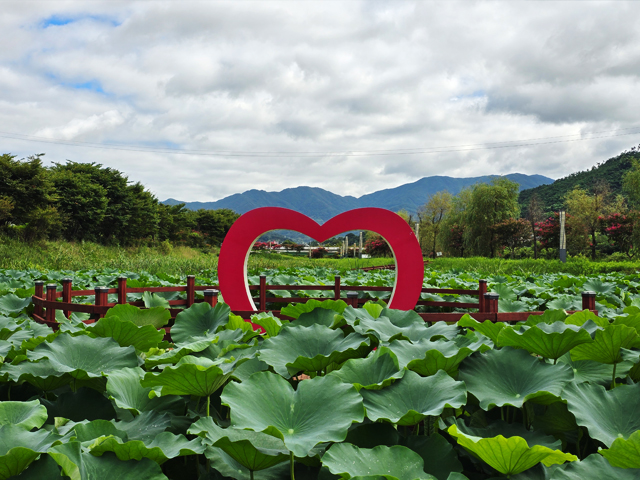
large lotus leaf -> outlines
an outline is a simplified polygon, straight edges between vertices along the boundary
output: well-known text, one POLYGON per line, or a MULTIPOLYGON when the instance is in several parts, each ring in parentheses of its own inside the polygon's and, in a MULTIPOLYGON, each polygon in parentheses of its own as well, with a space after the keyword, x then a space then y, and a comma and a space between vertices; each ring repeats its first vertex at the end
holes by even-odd
MULTIPOLYGON (((432 326, 425 328, 421 331, 419 329, 413 332, 416 336, 415 340, 417 340, 424 338, 431 340, 436 340, 441 339, 452 340, 456 338, 460 331, 457 324, 448 324, 445 322, 435 322, 432 326)), ((412 337, 411 341, 414 341, 412 337)))
POLYGON ((21 426, 27 430, 31 430, 35 428, 40 428, 46 421, 48 417, 46 408, 37 400, 24 402, 14 401, 8 401, 0 402, 0 425, 4 425, 9 424, 21 426))
POLYGON ((155 308, 159 307, 167 309, 170 308, 169 301, 165 298, 155 293, 150 292, 145 290, 142 295, 142 299, 144 303, 146 308, 150 309, 151 308, 155 308))
POLYGON ((467 314, 464 314, 457 323, 459 327, 467 327, 483 334, 491 339, 495 345, 499 345, 498 340, 499 333, 505 326, 505 324, 501 322, 491 322, 490 320, 486 320, 482 323, 477 321, 467 314))
POLYGON ((172 418, 175 418, 168 412, 146 411, 137 416, 132 421, 121 421, 114 423, 117 429, 126 433, 128 440, 139 440, 148 445, 155 437, 172 426, 172 418))
POLYGON ((256 471, 271 467, 289 459, 289 451, 281 439, 259 432, 230 428, 223 429, 214 423, 211 417, 205 417, 200 419, 189 428, 188 433, 204 437, 206 443, 221 449, 236 461, 249 470, 256 471))
POLYGON ((558 322, 564 322, 568 315, 565 310, 553 309, 549 309, 544 311, 541 315, 530 315, 524 325, 533 326, 541 323, 545 323, 552 324, 558 322))
POLYGON ((99 377, 112 371, 122 368, 138 366, 138 358, 133 347, 120 347, 115 340, 108 338, 92 338, 85 335, 74 337, 69 334, 61 334, 51 342, 42 343, 31 352, 27 353, 28 359, 33 360, 47 358, 52 365, 61 372, 66 372, 76 379, 83 379, 99 377))
POLYGON ((379 318, 384 307, 380 304, 370 301, 368 301, 361 307, 365 310, 373 317, 375 318, 379 318))
POLYGON ((600 441, 610 447, 616 438, 629 438, 635 431, 640 430, 640 404, 638 400, 640 393, 640 384, 628 385, 622 385, 610 391, 599 385, 570 383, 562 393, 562 398, 566 400, 569 411, 575 415, 577 424, 587 428, 591 437, 600 441))
POLYGON ((425 472, 434 476, 439 480, 447 480, 451 472, 463 472, 463 467, 459 460, 456 452, 450 443, 441 435, 436 433, 429 436, 410 436, 402 438, 402 444, 420 455, 423 459, 425 472))
POLYGON ((164 327, 169 321, 171 317, 170 312, 163 307, 155 307, 146 309, 142 309, 133 305, 127 304, 119 304, 109 309, 105 315, 105 319, 112 316, 118 317, 122 320, 131 322, 136 325, 141 326, 150 325, 158 329, 164 327))
POLYGON ((386 307, 380 312, 380 316, 386 317, 395 325, 399 327, 408 327, 414 324, 424 325, 424 321, 420 315, 413 310, 406 310, 390 309, 386 307))
POLYGON ((378 446, 371 449, 362 449, 348 443, 332 444, 322 458, 322 463, 332 473, 343 479, 367 477, 365 478, 382 478, 390 480, 401 480, 434 479, 436 478, 424 472, 424 466, 423 459, 416 453, 406 447, 400 446, 378 446))
POLYGON ((152 348, 156 347, 163 339, 165 333, 164 330, 157 330, 153 325, 147 325, 139 326, 127 320, 123 320, 115 316, 109 316, 101 319, 96 323, 86 328, 86 330, 100 337, 108 337, 112 338, 122 347, 133 346, 136 350, 145 352, 152 348))
POLYGON ((262 371, 268 370, 269 366, 257 358, 253 358, 245 362, 240 365, 232 372, 231 377, 241 382, 245 382, 252 374, 262 371))
POLYGON ((253 338, 260 335, 259 331, 254 330, 252 324, 249 322, 244 320, 241 316, 230 314, 229 317, 228 322, 225 327, 227 331, 234 331, 239 330, 242 334, 242 341, 248 341, 253 338))
POLYGON ((114 452, 119 460, 125 461, 132 460, 140 460, 144 457, 154 461, 160 465, 172 458, 183 456, 200 454, 204 452, 205 447, 200 439, 187 440, 183 435, 178 435, 168 432, 162 432, 151 441, 146 444, 139 440, 125 441, 116 436, 101 437, 97 439, 90 445, 86 448, 94 455, 101 455, 106 452, 114 452))
POLYGON ((549 403, 556 401, 565 385, 570 382, 573 376, 572 370, 566 365, 549 365, 543 363, 523 350, 506 347, 499 350, 491 350, 482 354, 477 354, 470 358, 460 367, 459 379, 465 381, 468 391, 478 399, 483 410, 487 410, 495 406, 511 405, 520 408, 525 401, 534 399, 538 402, 549 403))
POLYGON ((121 461, 113 454, 106 454, 100 457, 82 451, 80 442, 71 442, 50 448, 48 453, 60 466, 64 474, 72 480, 97 480, 127 478, 134 478, 138 480, 168 480, 157 463, 145 458, 140 461, 121 461))
POLYGON ((601 295, 607 295, 615 292, 615 285, 608 283, 603 283, 600 279, 596 278, 592 278, 587 281, 583 284, 583 289, 594 292, 601 295))
POLYGON ((466 434, 460 431, 456 425, 451 425, 448 430, 449 434, 457 439, 458 443, 466 449, 503 474, 512 475, 522 472, 541 462, 546 466, 577 460, 576 456, 552 449, 546 446, 537 444, 530 446, 524 438, 517 436, 506 438, 501 435, 490 438, 483 438, 466 434))
POLYGON ((439 416, 445 408, 457 408, 465 404, 467 399, 466 390, 464 383, 453 380, 447 373, 441 370, 432 376, 424 378, 409 370, 401 380, 382 390, 364 390, 360 392, 363 398, 367 417, 373 421, 384 420, 400 425, 415 425, 427 416, 439 416))
MULTIPOLYGON (((574 375, 573 383, 582 383, 586 382, 599 384, 607 386, 611 384, 614 365, 601 363, 594 360, 572 360, 570 352, 559 358, 559 362, 563 362, 572 368, 574 375)), ((632 363, 624 361, 616 365, 616 373, 617 377, 625 377, 632 367, 632 363)))
POLYGON ((41 455, 39 459, 29 465, 27 469, 22 472, 17 478, 19 480, 57 480, 61 478, 61 470, 57 463, 48 455, 41 455))
POLYGON ((589 310, 582 310, 584 311, 579 311, 572 314, 565 319, 565 323, 569 325, 576 325, 580 326, 590 320, 594 322, 598 326, 603 328, 609 326, 609 322, 605 317, 600 317, 589 310))
POLYGON ((171 337, 175 344, 179 345, 192 342, 198 339, 209 338, 215 337, 217 332, 225 327, 229 319, 230 309, 228 305, 220 302, 213 307, 205 302, 201 302, 193 305, 176 316, 175 323, 171 329, 171 337))
POLYGON ((503 300, 499 302, 498 308, 498 312, 502 313, 513 312, 526 312, 532 310, 531 305, 523 301, 517 300, 503 300))
POLYGON ((339 370, 332 371, 329 375, 339 377, 343 382, 352 384, 359 390, 363 388, 367 389, 378 390, 389 385, 404 375, 404 370, 399 365, 397 357, 392 351, 385 347, 382 347, 371 353, 368 357, 361 359, 351 359, 345 362, 339 370))
POLYGON ((251 316, 251 322, 262 327, 266 333, 266 337, 272 337, 277 335, 283 326, 290 322, 287 320, 282 320, 276 317, 270 312, 262 312, 251 316))
POLYGON ((385 345, 394 339, 417 340, 421 338, 427 337, 429 333, 423 322, 419 324, 414 323, 405 327, 401 327, 393 324, 389 318, 381 316, 375 319, 362 318, 357 324, 353 325, 354 331, 363 335, 371 335, 377 338, 380 343, 385 345))
POLYGON ((64 429, 69 429, 71 435, 75 435, 76 440, 82 443, 88 442, 90 443, 97 438, 110 436, 110 435, 119 437, 126 441, 128 438, 126 432, 118 429, 112 421, 102 420, 94 420, 92 421, 83 421, 70 425, 70 422, 64 425, 64 429))
POLYGON ((156 387, 151 394, 158 393, 162 396, 169 395, 193 395, 203 397, 212 395, 217 390, 226 382, 230 374, 225 365, 206 358, 185 356, 174 366, 168 366, 159 373, 148 372, 140 384, 144 387, 156 387))
POLYGON ((125 368, 109 373, 106 389, 110 399, 120 408, 128 410, 136 415, 142 412, 151 410, 162 411, 169 411, 175 414, 181 413, 184 409, 184 401, 178 397, 164 397, 148 398, 152 389, 143 387, 141 381, 145 373, 141 368, 125 368))
POLYGON ((599 453, 605 457, 612 466, 627 469, 631 468, 636 469, 640 469, 640 431, 637 431, 630 435, 628 439, 618 438, 614 440, 610 448, 600 450, 599 453))
POLYGON ((265 340, 260 350, 259 358, 274 368, 276 372, 287 378, 301 371, 317 372, 322 370, 332 363, 341 363, 350 358, 365 356, 370 349, 370 339, 355 333, 350 334, 345 337, 341 329, 336 330, 320 325, 314 325, 307 327, 288 327, 282 330, 278 336, 265 340))
POLYGON ((573 310, 577 310, 581 308, 582 304, 581 301, 581 297, 577 295, 560 295, 552 300, 547 302, 547 308, 550 309, 573 310))
MULTIPOLYGON (((205 451, 205 456, 210 462, 213 468, 215 468, 223 478, 232 478, 238 480, 282 480, 289 477, 289 463, 281 463, 272 467, 256 471, 252 471, 237 461, 218 447, 208 447, 205 451)), ((212 475, 208 477, 199 477, 202 479, 216 479, 221 477, 212 475)))
POLYGON ((231 424, 238 428, 246 428, 276 436, 282 439, 289 450, 299 457, 306 456, 315 445, 321 442, 339 442, 344 440, 348 429, 353 422, 361 422, 365 416, 361 397, 353 386, 343 383, 335 377, 318 377, 300 382, 296 391, 285 379, 278 375, 267 372, 258 372, 249 377, 247 381, 240 384, 232 382, 226 386, 221 396, 222 402, 231 408, 231 424))
POLYGON ((21 426, 15 425, 0 425, 0 480, 4 480, 19 474, 42 453, 43 453, 61 437, 43 430, 39 430, 31 433, 21 426))
POLYGON ((10 293, 0 296, 0 312, 9 315, 14 314, 18 314, 28 306, 32 302, 30 297, 23 299, 19 297, 12 293, 10 293))
POLYGON ((638 345, 640 337, 634 328, 628 327, 624 325, 609 325, 603 330, 597 330, 594 341, 595 342, 579 345, 571 350, 571 358, 574 360, 594 360, 603 363, 610 364, 622 362, 621 348, 631 348, 638 345))
POLYGON ((412 343, 405 341, 395 340, 389 344, 389 348, 395 353, 398 358, 401 367, 405 367, 418 373, 424 376, 434 375, 439 370, 444 370, 451 375, 455 375, 461 362, 479 348, 481 348, 481 344, 473 345, 464 341, 466 337, 458 337, 453 341, 442 340, 430 341, 425 339, 412 343), (461 347, 458 343, 465 345, 461 347))
POLYGON ((545 358, 556 360, 576 346, 584 343, 588 343, 593 341, 590 334, 585 328, 572 325, 567 325, 563 322, 556 322, 552 324, 540 323, 532 327, 523 326, 518 330, 510 326, 505 327, 500 333, 498 339, 498 343, 502 346, 509 346, 524 349, 531 353, 539 355, 545 358))
POLYGON ((347 306, 346 302, 342 300, 328 300, 320 301, 311 299, 304 303, 296 303, 288 305, 281 310, 281 314, 294 318, 298 318, 303 313, 310 312, 317 308, 332 310, 341 315, 347 306))
POLYGON ((609 464, 607 460, 600 455, 596 454, 592 454, 582 461, 570 463, 563 467, 557 468, 550 474, 549 480, 637 480, 640 476, 640 469, 628 469, 616 468, 609 464))
POLYGON ((53 366, 49 360, 45 359, 38 362, 34 362, 24 361, 14 365, 5 363, 0 370, 0 375, 7 373, 9 378, 15 383, 26 382, 43 391, 51 391, 70 383, 74 379, 68 373, 60 372, 57 368, 53 366))
POLYGON ((622 316, 616 317, 613 323, 615 325, 625 325, 634 328, 636 332, 640 334, 640 314, 632 314, 628 316, 622 316))
POLYGON ((293 327, 304 326, 306 327, 314 325, 322 325, 330 328, 334 328, 342 321, 342 317, 333 310, 329 309, 317 308, 309 312, 302 313, 295 321, 293 321, 285 326, 288 327, 293 327))

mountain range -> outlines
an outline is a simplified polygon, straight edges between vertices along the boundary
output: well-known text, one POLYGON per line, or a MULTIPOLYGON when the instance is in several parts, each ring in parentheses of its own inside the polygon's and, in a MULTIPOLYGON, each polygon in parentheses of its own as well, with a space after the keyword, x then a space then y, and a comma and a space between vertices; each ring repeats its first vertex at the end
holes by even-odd
MULTIPOLYGON (((254 189, 229 196, 214 202, 184 202, 171 198, 162 202, 168 205, 185 203, 186 208, 194 210, 228 208, 241 214, 258 207, 273 206, 292 209, 302 213, 319 222, 323 222, 342 212, 356 208, 377 207, 394 211, 405 210, 414 215, 420 206, 426 203, 430 195, 443 190, 447 190, 454 195, 458 193, 464 188, 480 182, 487 182, 498 176, 487 176, 464 178, 459 178, 444 176, 429 176, 414 182, 364 195, 358 198, 351 196, 342 196, 320 188, 303 186, 285 189, 279 192, 269 192, 254 189)), ((521 191, 544 185, 554 183, 553 179, 540 175, 529 175, 515 173, 504 176, 519 184, 521 191)))

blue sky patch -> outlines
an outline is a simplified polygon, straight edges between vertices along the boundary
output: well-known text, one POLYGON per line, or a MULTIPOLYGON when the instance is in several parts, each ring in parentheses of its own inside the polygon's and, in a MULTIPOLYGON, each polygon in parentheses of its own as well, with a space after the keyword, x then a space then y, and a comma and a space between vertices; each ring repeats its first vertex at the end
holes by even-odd
POLYGON ((114 27, 119 26, 122 22, 114 18, 101 15, 87 15, 69 16, 53 15, 42 20, 39 25, 42 28, 46 28, 54 26, 62 26, 84 20, 90 20, 96 22, 105 23, 114 27))

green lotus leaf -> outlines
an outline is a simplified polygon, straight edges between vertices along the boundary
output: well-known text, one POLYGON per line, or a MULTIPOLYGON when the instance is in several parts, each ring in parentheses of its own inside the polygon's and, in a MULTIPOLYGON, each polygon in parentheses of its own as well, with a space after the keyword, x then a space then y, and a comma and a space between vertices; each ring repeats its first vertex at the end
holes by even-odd
POLYGON ((286 328, 303 326, 307 327, 315 325, 322 325, 330 328, 334 328, 342 321, 342 317, 333 310, 329 309, 317 308, 309 312, 301 313, 297 319, 285 325, 286 328))
POLYGON ((176 316, 175 323, 171 330, 171 337, 176 345, 190 343, 196 340, 215 337, 217 332, 225 327, 229 319, 230 309, 228 305, 220 302, 213 307, 205 302, 201 302, 193 305, 176 316))
POLYGON ((401 380, 381 390, 361 390, 367 417, 373 421, 384 420, 400 425, 415 425, 428 416, 439 416, 445 408, 457 408, 465 404, 467 398, 465 384, 454 380, 444 371, 440 370, 435 375, 424 378, 409 370, 401 380))
POLYGON ((570 463, 563 467, 557 468, 550 474, 549 480, 632 480, 637 480, 640 476, 640 469, 628 469, 616 468, 609 464, 607 460, 600 455, 596 454, 592 454, 582 461, 570 463))
POLYGON ((517 436, 506 438, 501 435, 490 438, 483 438, 466 434, 460 431, 456 425, 451 425, 448 430, 449 434, 454 437, 460 445, 503 474, 512 475, 520 473, 541 462, 546 466, 577 460, 576 456, 541 445, 534 445, 530 446, 524 438, 517 436))
POLYGON ((634 328, 639 335, 640 333, 640 314, 636 313, 628 316, 622 316, 616 317, 613 323, 615 325, 625 325, 634 328))
POLYGON ((376 337, 381 344, 387 344, 394 339, 417 340, 421 338, 431 338, 433 335, 425 327, 424 322, 420 323, 413 323, 409 326, 403 327, 398 326, 392 323, 390 319, 386 317, 381 316, 373 320, 366 318, 360 319, 358 323, 353 325, 354 331, 363 335, 370 335, 376 337))
MULTIPOLYGON (((446 340, 454 340, 458 336, 460 329, 457 324, 452 324, 450 325, 445 322, 435 322, 432 326, 425 328, 424 331, 417 330, 413 333, 416 335, 415 340, 418 340, 424 338, 431 340, 445 339, 446 340)), ((414 341, 413 337, 410 341, 414 341)))
POLYGON ((581 308, 581 300, 580 296, 576 295, 560 295, 552 300, 547 302, 547 309, 573 310, 577 310, 581 308))
POLYGON ((579 384, 570 383, 563 391, 562 398, 567 401, 568 410, 575 415, 577 424, 587 428, 591 437, 601 441, 609 448, 616 438, 628 439, 635 431, 640 430, 640 404, 637 400, 640 393, 640 384, 628 385, 622 385, 610 391, 606 391, 602 386, 583 383, 579 384))
POLYGON ((43 391, 51 391, 68 384, 73 380, 73 377, 67 373, 59 371, 56 367, 53 366, 49 360, 45 359, 38 362, 23 361, 17 364, 3 364, 0 370, 0 375, 7 374, 9 379, 16 383, 26 382, 43 391))
POLYGON ((255 314, 251 316, 251 322, 262 327, 265 330, 267 338, 276 336, 284 325, 288 324, 290 322, 287 320, 282 320, 276 317, 270 312, 260 312, 262 313, 255 314))
POLYGON ((151 325, 157 329, 164 327, 169 321, 171 317, 170 312, 163 307, 155 307, 146 309, 142 309, 133 305, 127 304, 118 304, 108 310, 104 317, 107 318, 113 316, 118 317, 122 320, 131 322, 136 325, 139 326, 151 325))
POLYGON ((117 436, 124 440, 128 439, 126 432, 118 429, 112 421, 104 420, 98 420, 78 422, 72 425, 65 424, 65 429, 73 435, 75 433, 76 440, 82 443, 89 442, 89 443, 98 438, 109 436, 117 436))
MULTIPOLYGON (((281 463, 272 467, 253 472, 238 462, 232 457, 219 448, 215 447, 208 447, 205 451, 205 455, 212 465, 224 478, 232 478, 238 480, 281 480, 289 477, 289 463, 281 463)), ((213 476, 205 478, 218 478, 213 476)))
POLYGON ((180 414, 184 409, 184 401, 178 397, 170 397, 150 398, 149 395, 152 389, 148 387, 146 388, 141 385, 141 381, 145 373, 141 368, 126 368, 111 372, 108 376, 106 389, 110 399, 120 408, 128 410, 136 416, 142 412, 151 410, 162 411, 169 411, 175 414, 180 414))
POLYGON ((278 375, 267 372, 259 372, 250 376, 246 382, 240 384, 232 382, 225 387, 221 396, 222 402, 230 407, 232 426, 266 433, 281 438, 289 450, 299 457, 307 456, 313 447, 321 442, 339 442, 345 439, 348 429, 353 422, 361 422, 365 416, 361 397, 353 386, 343 383, 335 377, 318 377, 300 382, 295 392, 292 387, 285 379, 278 375))
POLYGON ((182 358, 185 356, 200 352, 208 348, 212 344, 218 341, 217 337, 209 338, 197 340, 184 344, 178 348, 171 349, 158 355, 154 355, 150 356, 145 359, 145 367, 150 368, 165 364, 175 364, 182 358))
POLYGON ((477 321, 467 314, 465 313, 457 323, 458 326, 470 328, 490 338, 495 345, 499 345, 498 340, 499 333, 505 326, 505 324, 500 322, 493 322, 489 320, 485 320, 483 323, 477 321))
POLYGON ((26 353, 29 360, 36 360, 47 358, 51 365, 59 371, 68 373, 73 377, 79 380, 98 377, 118 369, 138 366, 138 358, 133 347, 120 347, 115 340, 108 338, 92 338, 85 335, 74 337, 69 334, 61 334, 51 342, 46 342, 39 345, 31 352, 26 353))
POLYGON ((61 476, 61 470, 57 463, 48 455, 41 455, 39 459, 30 464, 27 469, 22 472, 17 478, 19 480, 58 480, 61 476))
POLYGON ((145 458, 140 461, 120 461, 115 455, 110 453, 99 457, 82 451, 80 442, 75 441, 49 448, 48 454, 60 465, 64 474, 72 480, 97 480, 125 478, 134 478, 138 480, 168 480, 157 463, 145 458))
POLYGON ((244 467, 252 471, 262 470, 289 460, 289 451, 281 439, 259 432, 229 428, 224 429, 215 424, 209 416, 200 419, 189 428, 188 433, 202 436, 208 444, 221 449, 244 467))
POLYGON ((204 452, 205 448, 200 439, 187 440, 183 435, 178 435, 168 432, 163 432, 158 435, 150 442, 146 444, 140 440, 126 441, 116 436, 101 437, 97 439, 90 445, 85 448, 93 454, 99 456, 106 452, 114 452, 120 461, 137 460, 147 458, 161 465, 171 458, 190 455, 200 454, 204 452))
POLYGON ((262 361, 257 358, 253 358, 239 365, 231 374, 231 378, 235 379, 241 382, 245 382, 252 374, 262 371, 266 371, 269 367, 266 363, 262 361))
POLYGON ((544 311, 542 315, 530 315, 524 325, 533 326, 542 323, 552 324, 558 322, 564 322, 568 315, 565 310, 559 309, 549 309, 544 311))
POLYGON ((544 364, 523 350, 506 347, 499 350, 491 350, 482 354, 477 354, 466 360, 460 368, 459 379, 465 382, 468 391, 478 399, 483 410, 488 410, 494 406, 512 405, 518 408, 522 407, 525 401, 535 399, 536 403, 550 403, 557 401, 563 388, 573 377, 572 369, 565 365, 554 365, 544 364))
POLYGON ((132 421, 123 421, 115 422, 116 429, 125 433, 128 440, 139 440, 146 444, 152 442, 155 437, 171 427, 173 417, 170 413, 154 411, 146 411, 137 416, 132 421))
POLYGON ((6 424, 0 426, 0 480, 4 480, 19 474, 23 471, 35 460, 61 437, 43 430, 32 432, 27 431, 23 426, 6 424))
POLYGON ((342 300, 328 300, 320 301, 311 299, 304 303, 294 303, 282 308, 281 314, 297 319, 302 313, 310 312, 317 308, 332 310, 341 315, 347 306, 346 302, 342 300))
MULTIPOLYGON (((402 445, 407 447, 420 455, 424 462, 424 471, 440 480, 446 480, 450 478, 450 473, 463 472, 463 467, 454 448, 442 435, 436 433, 429 436, 410 436, 402 438, 402 445)), ((467 478, 463 476, 459 478, 467 478)))
POLYGON ((608 364, 619 363, 623 360, 621 354, 621 348, 631 348, 637 345, 640 340, 640 337, 634 328, 628 327, 624 325, 609 325, 603 330, 596 331, 594 342, 577 346, 571 350, 571 358, 574 360, 594 360, 599 362, 608 364))
POLYGON ((453 341, 441 340, 431 341, 423 339, 412 344, 405 341, 395 340, 389 344, 389 348, 395 353, 398 358, 400 366, 416 372, 424 376, 434 375, 438 370, 444 370, 451 375, 455 375, 461 362, 478 348, 482 348, 480 344, 476 345, 469 344, 465 341, 465 337, 458 337, 453 341), (458 344, 465 344, 462 347, 458 344))
POLYGON ((339 370, 332 371, 329 375, 337 377, 343 382, 353 384, 358 391, 363 388, 367 389, 378 390, 389 385, 404 375, 404 370, 399 365, 397 357, 392 351, 385 347, 382 347, 371 353, 368 357, 360 359, 351 359, 346 361, 339 370))
POLYGON ((355 333, 350 334, 345 337, 341 329, 334 330, 321 325, 313 325, 308 327, 297 327, 293 326, 283 329, 278 336, 265 340, 260 350, 259 358, 274 368, 276 372, 287 378, 301 371, 317 372, 322 370, 332 363, 341 363, 350 358, 361 357, 367 354, 370 349, 370 339, 355 333))
POLYGON ((379 318, 384 307, 383 306, 379 304, 374 302, 368 301, 361 307, 365 310, 373 317, 375 318, 379 318))
MULTIPOLYGON (((561 441, 549 435, 539 431, 528 429, 520 423, 507 423, 501 420, 497 420, 489 423, 483 428, 471 427, 467 426, 462 422, 456 422, 458 431, 468 436, 484 438, 489 438, 501 435, 506 438, 513 437, 522 437, 529 445, 541 445, 553 449, 558 449, 562 445, 561 441)), ((561 404, 563 402, 555 402, 561 404)))
MULTIPOLYGON (((390 309, 386 307, 382 309, 379 316, 387 317, 394 325, 401 327, 408 327, 415 324, 424 326, 424 321, 420 315, 414 310, 406 310, 390 309)), ((451 327, 445 323, 442 324, 451 327)))
POLYGON ((161 396, 170 395, 193 395, 203 397, 207 397, 211 395, 223 385, 229 377, 230 373, 227 366, 209 359, 190 356, 185 356, 174 366, 168 366, 159 373, 147 372, 141 383, 142 387, 161 387, 153 390, 152 396, 155 392, 161 396))
MULTIPOLYGON (((502 346, 509 346, 526 350, 530 353, 536 354, 546 358, 556 360, 576 346, 581 344, 588 343, 593 341, 589 332, 584 328, 572 325, 567 325, 562 322, 556 322, 552 324, 540 323, 532 327, 523 326, 518 330, 510 326, 503 328, 498 337, 498 343, 502 346)), ((591 321, 591 325, 595 326, 591 321)))
POLYGON ((627 469, 640 469, 640 431, 637 431, 630 435, 628 439, 618 438, 614 440, 609 449, 603 449, 598 452, 607 459, 612 466, 627 469))
POLYGON ((500 294, 500 301, 505 300, 512 301, 516 300, 518 296, 514 290, 503 283, 497 283, 491 287, 491 292, 500 294))
POLYGON ((322 463, 332 473, 338 475, 341 479, 360 478, 382 478, 390 480, 437 480, 433 476, 424 472, 424 463, 422 457, 408 448, 401 446, 378 446, 371 449, 362 449, 350 444, 343 443, 332 445, 322 457, 322 463))
POLYGON ((108 337, 112 338, 122 347, 133 346, 136 350, 145 352, 152 348, 157 347, 163 339, 165 333, 164 330, 157 330, 153 325, 148 325, 138 326, 128 320, 123 320, 116 316, 111 316, 102 318, 96 323, 86 328, 87 331, 101 337, 108 337))
POLYGON ((606 318, 600 317, 596 315, 592 312, 588 310, 582 310, 574 313, 570 315, 565 319, 565 323, 569 325, 576 325, 580 326, 589 320, 593 321, 597 326, 604 328, 608 326, 609 322, 606 318))
POLYGON ((31 302, 31 297, 25 298, 21 298, 12 293, 11 293, 0 296, 0 312, 7 315, 12 316, 12 314, 18 314, 24 310, 31 302))
POLYGON ((242 341, 246 342, 255 337, 260 335, 259 331, 254 330, 252 324, 249 322, 244 320, 241 316, 230 314, 229 319, 225 327, 228 330, 238 330, 242 332, 242 341))
POLYGON ((615 292, 615 285, 608 283, 603 283, 600 279, 594 278, 596 279, 590 279, 583 284, 583 288, 588 291, 592 291, 598 294, 603 295, 607 295, 615 292))
MULTIPOLYGON (((606 386, 611 385, 614 365, 601 363, 594 360, 572 360, 571 353, 567 353, 558 359, 558 361, 566 364, 572 368, 574 375, 573 383, 594 383, 606 386)), ((617 377, 625 377, 629 372, 633 365, 629 362, 624 361, 618 364, 615 364, 617 377)))
POLYGON ((155 293, 150 292, 145 290, 142 295, 142 299, 147 309, 155 308, 160 307, 164 309, 170 308, 169 301, 165 298, 155 293))
POLYGON ((23 402, 15 401, 8 401, 0 402, 0 425, 6 425, 8 424, 21 426, 27 430, 31 430, 35 428, 40 428, 46 421, 48 417, 46 408, 37 400, 23 402))

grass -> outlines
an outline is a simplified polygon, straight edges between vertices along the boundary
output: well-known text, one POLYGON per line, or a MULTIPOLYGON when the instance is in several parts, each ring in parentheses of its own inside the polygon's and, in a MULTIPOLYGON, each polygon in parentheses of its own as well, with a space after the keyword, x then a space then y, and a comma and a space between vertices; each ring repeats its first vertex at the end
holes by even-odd
MULTIPOLYGON (((25 243, 17 240, 0 237, 0 268, 20 270, 36 269, 42 271, 101 269, 110 268, 135 272, 146 271, 152 274, 165 273, 171 275, 196 273, 217 268, 218 250, 207 252, 187 247, 175 247, 171 249, 142 246, 125 248, 121 247, 107 246, 89 242, 44 241, 32 243, 25 243)), ((248 267, 249 273, 255 273, 263 269, 283 267, 328 267, 343 270, 393 263, 393 259, 313 259, 268 253, 260 253, 250 255, 248 267)))

